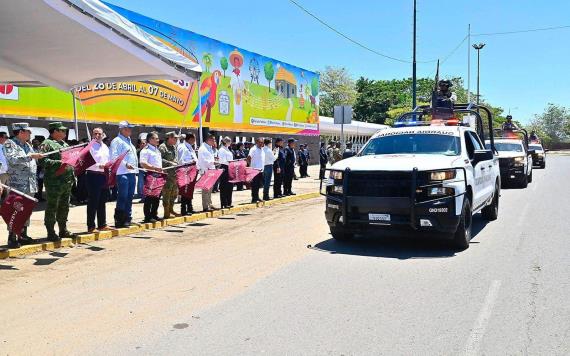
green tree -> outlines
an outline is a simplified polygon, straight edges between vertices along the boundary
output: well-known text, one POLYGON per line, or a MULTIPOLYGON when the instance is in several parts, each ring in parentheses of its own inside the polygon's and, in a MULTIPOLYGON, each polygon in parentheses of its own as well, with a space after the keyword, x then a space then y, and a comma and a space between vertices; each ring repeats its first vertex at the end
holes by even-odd
POLYGON ((356 88, 358 95, 353 107, 354 117, 356 120, 375 123, 379 124, 383 124, 388 116, 387 115, 391 102, 389 98, 390 94, 387 90, 383 90, 382 82, 376 81, 361 77, 356 81, 356 88))
POLYGON ((528 127, 531 129, 539 132, 539 137, 549 143, 551 142, 556 143, 570 139, 570 109, 562 106, 551 103, 549 103, 542 114, 536 115, 534 119, 528 127))
POLYGON ((213 57, 211 53, 205 52, 202 57, 202 61, 205 67, 205 72, 210 72, 210 69, 213 63, 213 57))
POLYGON ((225 57, 221 57, 220 60, 220 65, 223 71, 223 75, 225 78, 225 72, 228 68, 228 59, 225 57))
POLYGON ((268 90, 270 93, 270 85, 272 80, 273 80, 275 72, 274 67, 272 62, 266 62, 264 66, 264 73, 265 77, 268 82, 268 90))
POLYGON ((321 114, 327 116, 334 116, 334 105, 354 105, 357 94, 354 80, 345 68, 333 67, 327 66, 323 71, 319 72, 320 78, 319 109, 321 114))

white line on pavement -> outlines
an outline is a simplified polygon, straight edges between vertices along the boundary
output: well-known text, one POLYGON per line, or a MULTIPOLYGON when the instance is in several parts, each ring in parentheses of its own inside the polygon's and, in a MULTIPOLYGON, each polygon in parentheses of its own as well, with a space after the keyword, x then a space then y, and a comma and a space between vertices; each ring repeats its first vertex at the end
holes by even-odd
POLYGON ((466 347, 466 355, 471 356, 478 355, 481 342, 491 315, 498 293, 501 283, 499 280, 494 280, 490 287, 482 308, 475 323, 467 342, 466 347))

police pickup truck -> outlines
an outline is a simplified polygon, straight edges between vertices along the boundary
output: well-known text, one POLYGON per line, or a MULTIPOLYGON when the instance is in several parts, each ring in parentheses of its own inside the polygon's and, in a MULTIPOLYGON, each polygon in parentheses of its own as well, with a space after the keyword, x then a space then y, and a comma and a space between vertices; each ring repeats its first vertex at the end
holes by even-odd
MULTIPOLYGON (((498 151, 501 180, 504 185, 513 183, 520 188, 526 188, 533 179, 533 165, 532 156, 535 152, 529 149, 528 139, 528 135, 525 129, 507 130, 495 129, 495 135, 499 136, 494 141, 494 148, 498 151)), ((490 141, 486 141, 487 148, 490 148, 490 141)))
MULTIPOLYGON (((320 185, 326 189, 326 208, 325 215, 333 238, 340 240, 349 240, 356 234, 378 230, 388 232, 425 231, 452 239, 455 246, 461 249, 467 249, 471 238, 472 216, 481 210, 484 219, 497 220, 501 185, 498 160, 493 148, 485 150, 483 123, 479 111, 486 113, 489 125, 492 125, 492 113, 486 108, 463 104, 455 106, 454 116, 463 116, 461 120, 454 117, 443 120, 437 119, 431 108, 420 108, 411 113, 404 114, 397 122, 399 126, 380 131, 370 139, 356 156, 336 163, 329 170, 329 177, 320 185)), ((492 126, 488 130, 492 145, 492 126)))

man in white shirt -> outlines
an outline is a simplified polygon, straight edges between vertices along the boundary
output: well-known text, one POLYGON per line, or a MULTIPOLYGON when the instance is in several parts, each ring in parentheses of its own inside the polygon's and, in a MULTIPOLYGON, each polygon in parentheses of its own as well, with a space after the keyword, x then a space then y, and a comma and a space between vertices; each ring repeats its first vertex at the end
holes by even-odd
MULTIPOLYGON (((140 166, 148 171, 144 175, 152 174, 155 172, 162 172, 162 155, 158 148, 159 140, 158 132, 150 132, 147 136, 147 145, 140 153, 140 166)), ((160 196, 157 197, 145 196, 144 206, 143 204, 144 220, 145 223, 154 223, 161 220, 158 216, 158 209, 160 202, 160 196)))
MULTIPOLYGON (((190 132, 185 135, 184 140, 177 148, 179 160, 179 164, 183 165, 185 164, 196 163, 198 160, 194 149, 194 145, 196 140, 195 135, 190 132)), ((191 215, 195 212, 193 210, 192 199, 181 197, 181 215, 191 215)))
POLYGON ((220 178, 220 193, 221 209, 233 207, 232 202, 233 184, 229 182, 229 162, 233 160, 233 154, 230 149, 232 141, 229 137, 223 137, 222 143, 218 152, 219 163, 221 168, 225 171, 220 178))
MULTIPOLYGON (((215 136, 213 135, 209 135, 204 143, 200 147, 198 151, 198 168, 202 176, 208 169, 215 169, 215 158, 214 154, 215 136)), ((211 190, 202 190, 202 205, 204 211, 209 211, 214 210, 211 197, 211 190)))
POLYGON ((273 170, 273 165, 276 158, 273 153, 272 148, 272 140, 269 138, 264 138, 264 145, 262 149, 264 154, 263 184, 263 200, 267 201, 270 200, 269 193, 271 182, 273 170))
POLYGON ((115 213, 115 226, 119 228, 122 227, 130 226, 132 218, 132 205, 136 184, 136 176, 138 172, 138 160, 135 147, 132 143, 130 138, 134 125, 130 125, 126 120, 119 123, 119 135, 111 142, 110 149, 110 159, 114 160, 125 151, 129 151, 117 171, 117 199, 115 213))
POLYGON ((258 175, 253 179, 251 183, 251 187, 252 203, 256 203, 261 201, 259 198, 259 189, 263 183, 263 172, 265 164, 265 153, 263 150, 263 138, 256 138, 255 142, 255 146, 250 149, 247 160, 249 166, 254 169, 258 170, 262 173, 258 175))
POLYGON ((94 232, 110 230, 106 222, 106 206, 109 196, 109 190, 107 186, 107 178, 104 172, 104 166, 110 161, 110 152, 108 147, 103 143, 104 133, 102 128, 97 127, 92 130, 92 138, 95 141, 91 147, 90 152, 96 163, 86 170, 86 183, 88 196, 87 211, 87 222, 88 232, 94 232), (95 217, 97 217, 97 227, 95 223, 95 217))
POLYGON ((7 173, 8 169, 8 163, 5 156, 3 148, 4 143, 5 143, 8 138, 8 134, 5 132, 0 132, 0 183, 5 184, 8 182, 9 176, 7 173))

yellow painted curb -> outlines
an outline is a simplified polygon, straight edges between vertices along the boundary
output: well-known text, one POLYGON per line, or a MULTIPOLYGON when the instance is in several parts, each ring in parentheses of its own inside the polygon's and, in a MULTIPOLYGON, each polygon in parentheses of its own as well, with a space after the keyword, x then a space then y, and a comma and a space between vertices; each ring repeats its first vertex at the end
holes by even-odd
POLYGON ((74 243, 85 243, 113 238, 127 235, 147 230, 159 229, 171 225, 177 225, 185 222, 190 223, 210 218, 216 218, 225 215, 229 215, 255 209, 261 207, 269 207, 281 204, 310 199, 321 196, 318 192, 314 192, 280 198, 264 202, 243 204, 229 209, 217 210, 206 213, 197 213, 190 216, 178 217, 168 219, 154 223, 145 223, 129 227, 95 233, 85 233, 79 234, 73 239, 62 239, 62 241, 57 243, 52 242, 23 246, 17 249, 12 249, 0 251, 0 259, 6 259, 12 257, 20 257, 44 251, 53 250, 58 248, 74 246, 74 243))

